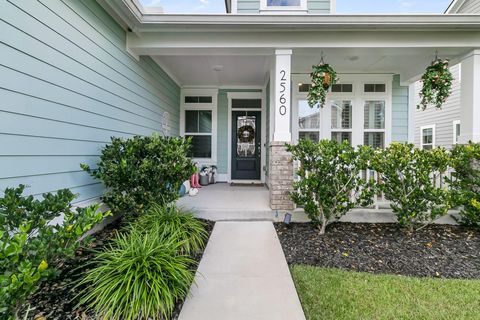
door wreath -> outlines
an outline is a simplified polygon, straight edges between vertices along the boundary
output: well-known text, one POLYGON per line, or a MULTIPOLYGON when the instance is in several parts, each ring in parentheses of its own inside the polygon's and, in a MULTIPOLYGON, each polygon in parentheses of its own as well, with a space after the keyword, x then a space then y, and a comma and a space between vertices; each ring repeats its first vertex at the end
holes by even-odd
POLYGON ((241 127, 238 130, 237 136, 239 141, 242 143, 250 143, 254 140, 255 136, 255 129, 250 125, 245 125, 241 127))

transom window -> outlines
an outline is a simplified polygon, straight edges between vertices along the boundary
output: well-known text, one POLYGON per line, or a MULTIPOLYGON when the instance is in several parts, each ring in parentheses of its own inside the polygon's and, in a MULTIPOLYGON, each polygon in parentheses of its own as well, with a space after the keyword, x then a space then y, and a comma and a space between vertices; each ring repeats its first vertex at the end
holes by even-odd
POLYGON ((194 158, 212 158, 212 110, 185 110, 185 137, 192 137, 192 145, 190 157, 191 156, 194 158))
POLYGON ((381 100, 376 101, 365 101, 364 110, 364 145, 368 145, 377 148, 384 148, 385 144, 385 101, 381 100))
POLYGON ((291 10, 302 11, 306 11, 307 9, 307 0, 261 0, 261 2, 260 11, 265 10, 286 11, 291 10))
POLYGON ((375 93, 379 92, 384 93, 386 92, 386 85, 384 84, 364 84, 364 92, 369 93, 375 93))
POLYGON ((267 7, 293 7, 291 6, 299 7, 301 4, 301 0, 266 0, 267 2, 267 7))
POLYGON ((429 126, 425 126, 421 127, 421 145, 422 149, 426 149, 429 150, 434 148, 435 146, 435 125, 431 125, 429 126))

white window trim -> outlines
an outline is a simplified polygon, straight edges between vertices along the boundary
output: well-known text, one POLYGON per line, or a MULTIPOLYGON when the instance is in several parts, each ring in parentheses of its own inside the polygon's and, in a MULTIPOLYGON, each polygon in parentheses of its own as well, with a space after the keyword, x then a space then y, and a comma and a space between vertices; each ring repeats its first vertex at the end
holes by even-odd
POLYGON ((306 0, 300 0, 300 6, 267 6, 267 0, 260 0, 260 12, 267 13, 289 13, 308 12, 308 1, 306 0))
MULTIPOLYGON (((457 139, 456 130, 456 126, 459 125, 460 125, 460 130, 461 132, 461 122, 460 120, 456 120, 452 122, 453 136, 453 145, 455 145, 459 143, 459 139, 457 139)), ((458 133, 460 134, 460 132, 458 133)))
MULTIPOLYGON (((392 118, 393 98, 392 96, 393 74, 353 74, 343 73, 339 75, 341 83, 349 84, 353 84, 353 92, 338 93, 327 92, 327 104, 320 111, 321 122, 320 135, 319 139, 331 139, 331 132, 338 132, 331 129, 331 115, 330 108, 326 108, 334 100, 350 100, 352 104, 352 146, 364 145, 364 132, 384 132, 384 143, 385 147, 389 146, 392 140, 392 118), (380 100, 385 101, 385 129, 364 129, 364 109, 365 101, 380 100), (381 83, 386 85, 386 92, 376 93, 363 93, 363 87, 365 83, 381 83)), ((292 131, 292 141, 297 144, 299 136, 298 115, 298 104, 299 100, 307 100, 308 93, 298 92, 298 84, 311 82, 310 77, 306 74, 297 75, 292 76, 292 131)), ((314 130, 304 130, 307 131, 316 131, 314 130)))
POLYGON ((423 131, 427 129, 432 129, 432 149, 436 147, 436 126, 434 123, 433 125, 429 125, 423 126, 420 127, 420 143, 421 149, 424 149, 424 145, 430 145, 428 144, 424 144, 423 141, 423 131))
MULTIPOLYGON (((265 182, 266 180, 265 170, 266 162, 266 146, 265 142, 266 134, 266 115, 265 102, 266 100, 265 93, 261 92, 227 92, 228 106, 228 111, 227 122, 228 120, 227 149, 228 154, 227 161, 227 182, 235 182, 231 179, 232 165, 232 111, 261 111, 261 174, 260 182, 265 182), (232 109, 232 99, 262 99, 261 108, 250 108, 246 109, 238 108, 232 109)), ((237 180, 247 184, 250 180, 237 180)), ((250 181, 253 182, 259 182, 257 181, 250 181)))
POLYGON ((181 93, 180 118, 180 135, 184 138, 186 134, 185 129, 185 111, 192 110, 207 110, 212 111, 212 133, 195 133, 190 135, 206 136, 211 135, 212 139, 211 140, 212 145, 211 148, 211 158, 193 158, 193 162, 197 162, 201 165, 217 165, 217 107, 218 89, 183 89, 181 93), (185 103, 185 96, 212 96, 212 103, 185 103))

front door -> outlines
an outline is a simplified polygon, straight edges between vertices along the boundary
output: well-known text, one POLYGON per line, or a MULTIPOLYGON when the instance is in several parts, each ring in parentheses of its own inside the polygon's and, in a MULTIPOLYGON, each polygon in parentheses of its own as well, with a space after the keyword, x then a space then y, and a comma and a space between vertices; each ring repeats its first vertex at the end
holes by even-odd
POLYGON ((260 166, 261 166, 261 111, 232 111, 232 167, 231 178, 235 180, 260 180, 261 176, 260 166))

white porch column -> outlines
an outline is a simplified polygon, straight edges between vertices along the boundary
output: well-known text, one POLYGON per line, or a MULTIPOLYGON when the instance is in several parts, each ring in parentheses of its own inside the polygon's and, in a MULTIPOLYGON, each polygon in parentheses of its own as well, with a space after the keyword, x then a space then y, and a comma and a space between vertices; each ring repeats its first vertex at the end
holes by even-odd
POLYGON ((461 62, 461 90, 460 115, 461 127, 459 141, 461 143, 468 143, 468 141, 476 142, 480 142, 480 50, 475 50, 466 55, 461 62))
POLYGON ((275 50, 275 87, 274 104, 275 108, 274 112, 275 122, 273 141, 291 142, 290 113, 291 115, 291 60, 292 50, 275 50))

